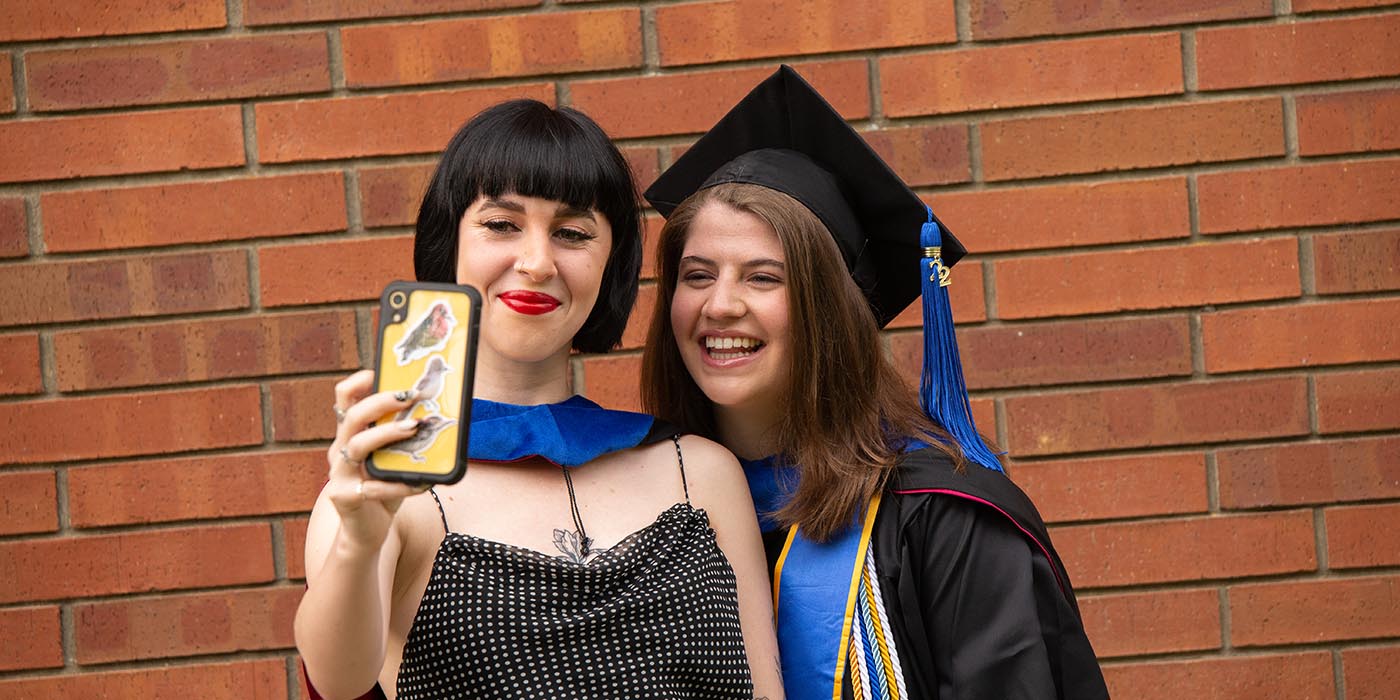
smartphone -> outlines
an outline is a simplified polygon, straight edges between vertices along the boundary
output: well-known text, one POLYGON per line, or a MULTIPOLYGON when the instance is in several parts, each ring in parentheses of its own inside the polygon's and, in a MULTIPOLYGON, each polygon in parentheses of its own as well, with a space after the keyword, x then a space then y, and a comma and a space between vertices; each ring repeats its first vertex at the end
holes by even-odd
POLYGON ((412 391, 416 398, 407 408, 383 415, 376 424, 411 418, 421 421, 413 437, 378 448, 365 459, 368 473, 375 479, 420 484, 448 484, 460 481, 466 470, 472 389, 482 300, 478 291, 470 286, 396 281, 388 285, 381 295, 375 373, 375 391, 412 391))

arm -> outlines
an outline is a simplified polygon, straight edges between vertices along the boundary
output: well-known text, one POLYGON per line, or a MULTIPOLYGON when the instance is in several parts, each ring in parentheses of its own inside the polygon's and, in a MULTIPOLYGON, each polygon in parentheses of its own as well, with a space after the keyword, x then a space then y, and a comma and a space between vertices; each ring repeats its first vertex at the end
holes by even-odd
POLYGON ((1047 566, 1032 555, 1029 544, 1010 521, 984 507, 952 497, 933 497, 920 518, 925 521, 917 530, 925 542, 913 544, 918 589, 925 629, 929 635, 940 697, 952 699, 993 697, 1011 700, 1052 700, 1057 697, 1056 684, 1043 636, 1035 585, 1036 565, 1047 566))
POLYGON ((350 406, 328 453, 330 476, 318 499, 308 526, 305 558, 308 587, 295 618, 295 637, 310 682, 325 699, 356 698, 373 688, 384 661, 392 587, 402 544, 393 519, 403 498, 418 491, 412 486, 364 479, 363 457, 380 446, 410 436, 414 429, 392 423, 365 429, 375 418, 409 404, 386 393, 367 396, 373 380, 373 372, 361 371, 336 386, 336 406, 350 406))
POLYGON ((687 465, 693 465, 687 472, 692 503, 707 512, 718 543, 736 576, 740 619, 756 697, 777 700, 784 698, 774 623, 770 581, 762 542, 752 500, 741 468, 733 455, 716 443, 694 436, 685 436, 681 441, 687 465))

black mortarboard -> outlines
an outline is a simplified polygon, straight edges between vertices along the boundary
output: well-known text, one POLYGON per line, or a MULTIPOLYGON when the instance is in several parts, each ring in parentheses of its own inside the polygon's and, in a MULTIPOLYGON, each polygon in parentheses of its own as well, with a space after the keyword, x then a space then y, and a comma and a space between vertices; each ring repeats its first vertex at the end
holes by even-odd
POLYGON ((999 460, 978 434, 973 423, 959 359, 947 291, 951 268, 967 251, 925 205, 826 100, 791 67, 784 65, 750 92, 655 181, 643 196, 665 217, 694 192, 723 183, 754 184, 785 193, 812 211, 832 234, 849 270, 883 327, 922 294, 924 317, 924 363, 921 380, 921 403, 930 417, 952 434, 968 458, 991 469, 1000 470, 999 460))
MULTIPOLYGON (((871 304, 883 327, 920 295, 919 268, 909 263, 920 258, 920 226, 930 220, 930 210, 827 102, 793 68, 783 66, 754 89, 669 168, 645 193, 646 198, 664 217, 695 191, 727 182, 758 184, 792 196, 818 216, 835 238, 849 270, 871 304)), ((942 263, 949 268, 966 253, 964 247, 935 219, 942 229, 942 263)))

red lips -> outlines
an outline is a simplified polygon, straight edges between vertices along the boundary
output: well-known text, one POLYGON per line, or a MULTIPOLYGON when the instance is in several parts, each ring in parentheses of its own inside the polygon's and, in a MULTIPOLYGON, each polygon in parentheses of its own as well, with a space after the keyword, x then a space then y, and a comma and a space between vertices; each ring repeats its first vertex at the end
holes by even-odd
POLYGON ((514 290, 501 293, 498 297, 506 306, 519 313, 530 315, 538 315, 548 313, 559 307, 561 303, 558 299, 543 293, 524 290, 514 290))

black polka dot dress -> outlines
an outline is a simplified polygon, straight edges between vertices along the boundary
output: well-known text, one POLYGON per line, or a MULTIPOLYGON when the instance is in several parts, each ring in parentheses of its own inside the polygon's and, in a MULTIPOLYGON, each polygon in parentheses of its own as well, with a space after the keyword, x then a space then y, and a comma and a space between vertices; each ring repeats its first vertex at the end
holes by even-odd
POLYGON ((422 600, 406 642, 396 695, 402 700, 437 698, 552 698, 560 700, 614 698, 752 698, 752 686, 739 622, 735 575, 717 545, 706 514, 686 502, 674 505, 648 526, 583 564, 449 530, 440 547, 422 600))

